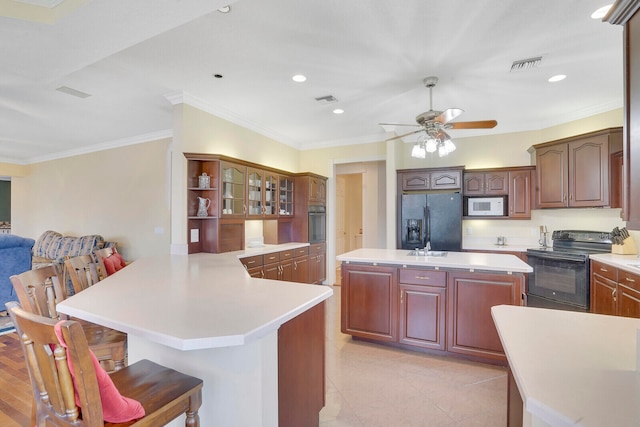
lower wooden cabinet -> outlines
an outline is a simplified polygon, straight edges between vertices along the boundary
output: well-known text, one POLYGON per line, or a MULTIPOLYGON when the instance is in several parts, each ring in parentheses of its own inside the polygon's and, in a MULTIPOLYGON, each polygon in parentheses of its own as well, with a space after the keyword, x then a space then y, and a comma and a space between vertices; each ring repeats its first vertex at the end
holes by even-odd
POLYGON ((640 318, 640 275, 636 274, 593 260, 591 262, 591 283, 590 310, 592 313, 622 316, 629 317, 640 318))
POLYGON ((520 274, 481 273, 455 270, 449 271, 419 268, 343 263, 341 291, 342 300, 341 313, 342 332, 353 336, 387 343, 458 354, 482 360, 502 362, 506 360, 490 311, 492 306, 501 304, 522 305, 522 294, 524 287, 524 277, 520 274))
POLYGON ((291 281, 301 283, 322 283, 325 279, 325 247, 324 244, 315 247, 315 255, 312 259, 309 255, 309 246, 261 255, 252 256, 241 258, 241 262, 248 272, 251 277, 287 281, 291 281))
POLYGON ((384 342, 397 342, 397 336, 397 269, 393 267, 386 267, 355 265, 343 265, 341 269, 342 278, 341 295, 341 328, 343 333, 384 342))
POLYGON ((447 350, 451 352, 486 358, 504 360, 504 352, 491 315, 491 307, 497 305, 521 305, 521 300, 523 288, 523 280, 521 276, 486 273, 449 271, 448 284, 448 325, 447 350))
POLYGON ((318 284, 322 284, 326 279, 326 243, 316 243, 309 246, 309 283, 318 284))

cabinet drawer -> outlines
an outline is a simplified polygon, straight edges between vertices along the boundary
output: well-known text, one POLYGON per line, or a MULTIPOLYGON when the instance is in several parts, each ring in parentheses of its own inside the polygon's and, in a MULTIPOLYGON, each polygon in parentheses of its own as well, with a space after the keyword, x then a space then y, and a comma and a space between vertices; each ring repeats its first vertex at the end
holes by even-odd
POLYGON ((604 277, 614 281, 618 281, 618 269, 609 265, 595 261, 592 261, 592 273, 597 274, 604 277))
POLYGON ((280 258, 280 253, 278 252, 274 253, 265 254, 263 257, 264 257, 264 264, 268 264, 276 262, 279 262, 280 258))
POLYGON ((315 244, 311 244, 309 247, 309 254, 314 255, 314 254, 318 254, 326 251, 326 244, 324 243, 319 243, 315 244))
POLYGON ((249 269, 261 266, 263 265, 263 255, 255 255, 257 256, 253 256, 242 258, 240 259, 241 263, 245 266, 245 268, 249 269))
POLYGON ((640 275, 634 274, 621 269, 618 272, 618 281, 619 283, 635 290, 640 291, 640 275))
POLYGON ((294 257, 300 257, 307 256, 309 253, 309 247, 307 246, 304 247, 295 249, 294 252, 294 257))
POLYGON ((279 253, 280 259, 280 260, 284 260, 293 258, 294 256, 294 250, 285 250, 287 251, 282 251, 279 253))
POLYGON ((444 287, 446 286, 446 272, 441 271, 407 268, 399 269, 399 283, 409 284, 424 285, 444 287))

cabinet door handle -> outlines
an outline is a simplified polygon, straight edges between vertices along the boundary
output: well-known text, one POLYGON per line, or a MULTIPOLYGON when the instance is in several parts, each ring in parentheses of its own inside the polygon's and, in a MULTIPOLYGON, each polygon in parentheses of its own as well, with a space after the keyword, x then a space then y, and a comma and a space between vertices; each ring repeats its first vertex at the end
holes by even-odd
POLYGON ((400 293, 400 304, 403 304, 403 292, 405 291, 401 290, 400 293))
POLYGON ((297 270, 297 263, 298 262, 294 261, 294 270, 297 270))
POLYGON ((612 292, 613 301, 616 302, 617 298, 616 300, 617 289, 614 289, 612 292))
POLYGON ((415 276, 415 279, 422 280, 430 280, 430 277, 428 276, 415 276))
POLYGON ((634 283, 635 281, 635 280, 628 277, 625 278, 626 281, 634 283))
POLYGON ((264 278, 265 276, 263 268, 261 271, 261 277, 264 278))
POLYGON ((600 267, 600 271, 604 272, 608 272, 608 270, 606 268, 602 267, 600 267))
POLYGON ((254 259, 253 261, 249 261, 245 264, 248 264, 246 265, 253 264, 255 263, 254 259))

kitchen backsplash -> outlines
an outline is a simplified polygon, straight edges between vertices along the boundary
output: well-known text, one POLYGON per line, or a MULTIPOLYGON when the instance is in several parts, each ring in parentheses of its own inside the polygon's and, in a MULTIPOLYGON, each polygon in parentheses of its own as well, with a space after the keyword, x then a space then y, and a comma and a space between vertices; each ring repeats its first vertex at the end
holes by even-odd
MULTIPOLYGON (((620 219, 620 209, 594 208, 586 208, 584 209, 556 209, 532 210, 531 220, 485 220, 479 219, 463 220, 463 247, 469 246, 492 245, 496 243, 498 236, 505 236, 507 245, 520 246, 534 246, 538 245, 540 226, 546 226, 550 237, 554 230, 568 229, 575 230, 589 230, 609 232, 615 227, 624 227, 626 223, 620 219)), ((640 243, 640 231, 631 231, 631 235, 636 242, 640 243)))

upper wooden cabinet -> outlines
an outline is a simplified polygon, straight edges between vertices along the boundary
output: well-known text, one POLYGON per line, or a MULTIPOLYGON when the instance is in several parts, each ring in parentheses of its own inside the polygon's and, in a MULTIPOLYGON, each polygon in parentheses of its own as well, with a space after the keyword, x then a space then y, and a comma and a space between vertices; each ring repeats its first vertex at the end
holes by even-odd
POLYGON ((426 169, 406 169, 397 171, 398 183, 401 191, 414 191, 437 190, 458 190, 462 188, 462 173, 463 167, 454 167, 450 168, 426 169))
POLYGON ((535 145, 536 155, 538 207, 543 208, 586 207, 597 207, 610 206, 610 171, 611 155, 619 150, 622 145, 622 128, 612 128, 547 143, 535 145))
POLYGON ((248 168, 247 173, 247 218, 266 218, 278 216, 278 188, 279 180, 276 174, 266 171, 253 168, 248 168))
POLYGON ((494 171, 480 172, 474 171, 465 171, 463 177, 464 182, 463 193, 465 196, 504 195, 508 195, 509 189, 508 171, 499 171, 494 171))
POLYGON ((309 203, 319 203, 323 204, 326 203, 326 178, 314 176, 309 176, 309 203))
POLYGON ((245 179, 247 170, 246 166, 228 162, 221 162, 221 175, 220 179, 221 185, 221 214, 225 217, 236 217, 240 216, 244 217, 246 213, 245 190, 245 179))
POLYGON ((624 131, 623 157, 622 162, 623 168, 622 219, 626 221, 626 228, 634 230, 640 230, 640 197, 636 196, 640 193, 640 129, 637 125, 640 121, 640 11, 640 0, 617 0, 605 18, 607 22, 624 26, 623 40, 624 72, 624 121, 623 125, 624 131))
POLYGON ((465 197, 480 197, 507 196, 508 216, 492 217, 466 217, 480 219, 530 219, 534 201, 533 183, 535 176, 535 166, 520 166, 518 167, 511 167, 484 169, 469 169, 464 171, 464 184, 463 193, 465 197))

